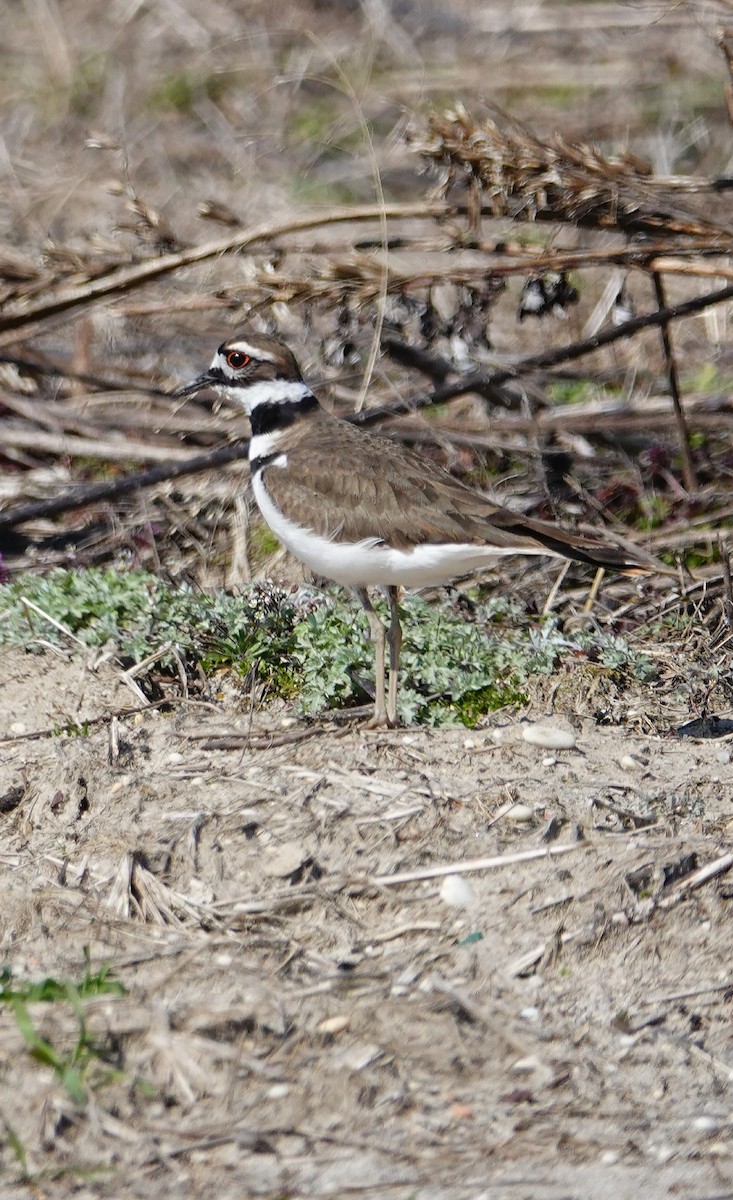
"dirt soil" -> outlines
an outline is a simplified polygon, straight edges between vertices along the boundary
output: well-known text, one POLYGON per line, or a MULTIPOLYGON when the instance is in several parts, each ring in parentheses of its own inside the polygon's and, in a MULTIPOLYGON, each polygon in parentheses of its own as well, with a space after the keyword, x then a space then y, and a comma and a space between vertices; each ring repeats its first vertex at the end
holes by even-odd
MULTIPOLYGON (((15 979, 81 979, 86 946, 94 969, 107 962, 128 993, 84 1002, 88 1033, 104 1045, 83 1071, 87 1105, 75 1104, 50 1066, 35 1061, 16 1017, 6 1006, 0 1018, 1 1117, 21 1144, 35 1195, 49 1196, 331 1196, 588 1198, 727 1194, 733 1185, 730 1024, 733 885, 723 870, 704 883, 693 871, 726 853, 731 827, 730 743, 646 736, 538 705, 520 719, 504 712, 482 731, 373 730, 298 722, 285 708, 251 721, 235 698, 109 719, 135 705, 116 671, 54 650, 40 657, 13 651, 3 657, 2 744, 2 945, 15 979), (556 750, 523 740, 528 719, 575 734, 575 748, 556 750), (489 858, 446 884, 444 876, 399 883, 393 875, 489 858), (79 735, 22 736, 72 722, 79 735)), ((69 1002, 29 1005, 37 1034, 68 1060, 79 1040, 79 1019, 69 1002)), ((26 1194, 12 1145, 2 1147, 5 1197, 26 1194)))

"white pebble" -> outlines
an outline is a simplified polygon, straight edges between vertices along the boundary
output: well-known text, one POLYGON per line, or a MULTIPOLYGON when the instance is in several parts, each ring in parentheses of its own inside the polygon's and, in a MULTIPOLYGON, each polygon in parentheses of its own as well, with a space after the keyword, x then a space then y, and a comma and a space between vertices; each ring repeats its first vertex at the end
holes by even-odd
POLYGON ((267 1092, 268 1097, 275 1100, 284 1098, 290 1093, 290 1086, 285 1083, 277 1083, 270 1087, 267 1092))
POLYGON ((522 1074, 529 1074, 541 1068, 542 1064, 539 1058, 533 1054, 517 1060, 512 1064, 511 1071, 522 1074))
POLYGON ((731 759, 731 750, 727 748, 722 750, 717 753, 716 757, 719 762, 724 765, 730 763, 731 759))
POLYGON ((525 725, 522 730, 522 737, 524 741, 543 748, 555 750, 570 749, 576 747, 576 735, 570 731, 542 725, 525 725))
POLYGON ((532 808, 522 803, 515 803, 505 811, 505 818, 516 823, 526 823, 532 821, 534 816, 534 812, 532 808))
POLYGON ((703 1115, 693 1119, 693 1128, 699 1133, 703 1135, 712 1135, 717 1133, 720 1128, 720 1122, 714 1117, 707 1115, 703 1115))
POLYGON ((620 1155, 618 1151, 614 1150, 608 1150, 603 1152, 600 1158, 600 1163, 603 1165, 614 1165, 618 1162, 620 1155))
POLYGON ((186 889, 188 898, 195 903, 211 903, 214 898, 214 893, 210 886, 202 880, 196 877, 192 877, 189 881, 186 889))
POLYGON ((550 767, 556 765, 558 761, 556 757, 552 756, 547 756, 542 759, 542 766, 546 767, 550 767))
POLYGON ((623 769, 631 771, 637 771, 643 769, 643 764, 639 762, 636 758, 629 754, 624 754, 619 761, 619 764, 623 769))
POLYGON ((369 1043, 346 1048, 339 1058, 337 1064, 355 1072, 361 1071, 376 1059, 382 1055, 382 1048, 376 1043, 369 1043))
POLYGON ((10 734, 16 736, 24 735, 27 731, 27 727, 25 723, 21 721, 17 721, 12 723, 9 728, 10 734))
POLYGON ((473 903, 475 898, 473 890, 461 875, 453 874, 445 877, 441 885, 439 894, 442 901, 447 905, 454 907, 464 908, 469 906, 473 903))
POLYGON ((300 869, 309 856, 308 852, 300 842, 287 842, 273 849, 271 857, 263 862, 263 870, 266 875, 277 878, 286 878, 300 869))
POLYGON ((650 1152, 656 1159, 660 1165, 664 1165, 674 1157, 675 1152, 673 1147, 665 1143, 658 1145, 653 1145, 649 1147, 650 1152))
POLYGON ((345 1016, 336 1016, 325 1019, 318 1024, 316 1031, 321 1034, 333 1036, 342 1032, 349 1028, 349 1018, 345 1016))
POLYGON ((540 1012, 538 1008, 534 1006, 528 1006, 521 1009, 520 1016, 525 1020, 529 1022, 536 1023, 540 1017, 540 1012))
POLYGON ((466 738, 463 742, 464 749, 474 749, 476 744, 474 738, 466 738))
POLYGON ((174 751, 169 753, 167 757, 167 761, 171 764, 176 765, 182 763, 184 760, 184 755, 180 752, 174 751))

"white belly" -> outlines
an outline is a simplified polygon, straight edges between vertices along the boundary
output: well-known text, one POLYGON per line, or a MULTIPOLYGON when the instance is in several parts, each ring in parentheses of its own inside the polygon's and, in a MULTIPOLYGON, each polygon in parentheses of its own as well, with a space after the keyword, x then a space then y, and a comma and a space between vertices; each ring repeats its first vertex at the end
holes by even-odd
MULTIPOLYGON (((518 552, 483 545, 446 543, 420 545, 408 550, 392 548, 374 537, 357 542, 346 543, 324 537, 300 526, 286 518, 273 502, 259 473, 253 479, 253 491, 263 517, 276 536, 295 557, 304 563, 315 573, 346 586, 385 585, 415 587, 442 584, 490 564, 497 556, 518 552)), ((539 547, 535 553, 553 556, 551 552, 539 547)))

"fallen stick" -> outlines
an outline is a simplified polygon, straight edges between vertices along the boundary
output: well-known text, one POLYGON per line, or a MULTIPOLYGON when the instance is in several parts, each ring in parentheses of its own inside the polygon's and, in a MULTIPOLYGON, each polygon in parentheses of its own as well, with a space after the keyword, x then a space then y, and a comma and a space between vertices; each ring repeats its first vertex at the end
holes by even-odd
POLYGON ((733 853, 728 853, 705 865, 685 878, 668 896, 661 898, 654 907, 666 910, 671 908, 687 898, 688 893, 699 888, 710 880, 730 870, 733 866, 733 853))
POLYGON ((29 521, 53 516, 98 502, 110 500, 139 489, 150 487, 162 482, 227 464, 247 457, 248 443, 240 441, 178 462, 169 462, 144 470, 130 473, 115 480, 75 487, 60 495, 20 505, 0 513, 0 531, 7 530, 29 521))
POLYGON ((514 853, 462 861, 419 869, 390 875, 373 876, 370 882, 381 887, 386 887, 406 883, 427 880, 453 874, 460 874, 494 869, 523 862, 547 858, 572 852, 584 846, 582 842, 572 844, 539 848, 514 853))

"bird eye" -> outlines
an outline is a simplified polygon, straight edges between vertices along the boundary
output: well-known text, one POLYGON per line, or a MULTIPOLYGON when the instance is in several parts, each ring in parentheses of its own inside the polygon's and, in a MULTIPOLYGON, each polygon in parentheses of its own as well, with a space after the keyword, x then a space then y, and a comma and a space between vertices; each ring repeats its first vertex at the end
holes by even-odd
POLYGON ((250 356, 238 350, 232 350, 227 353, 226 358, 227 363, 233 370, 238 370, 247 365, 250 361, 250 356))

